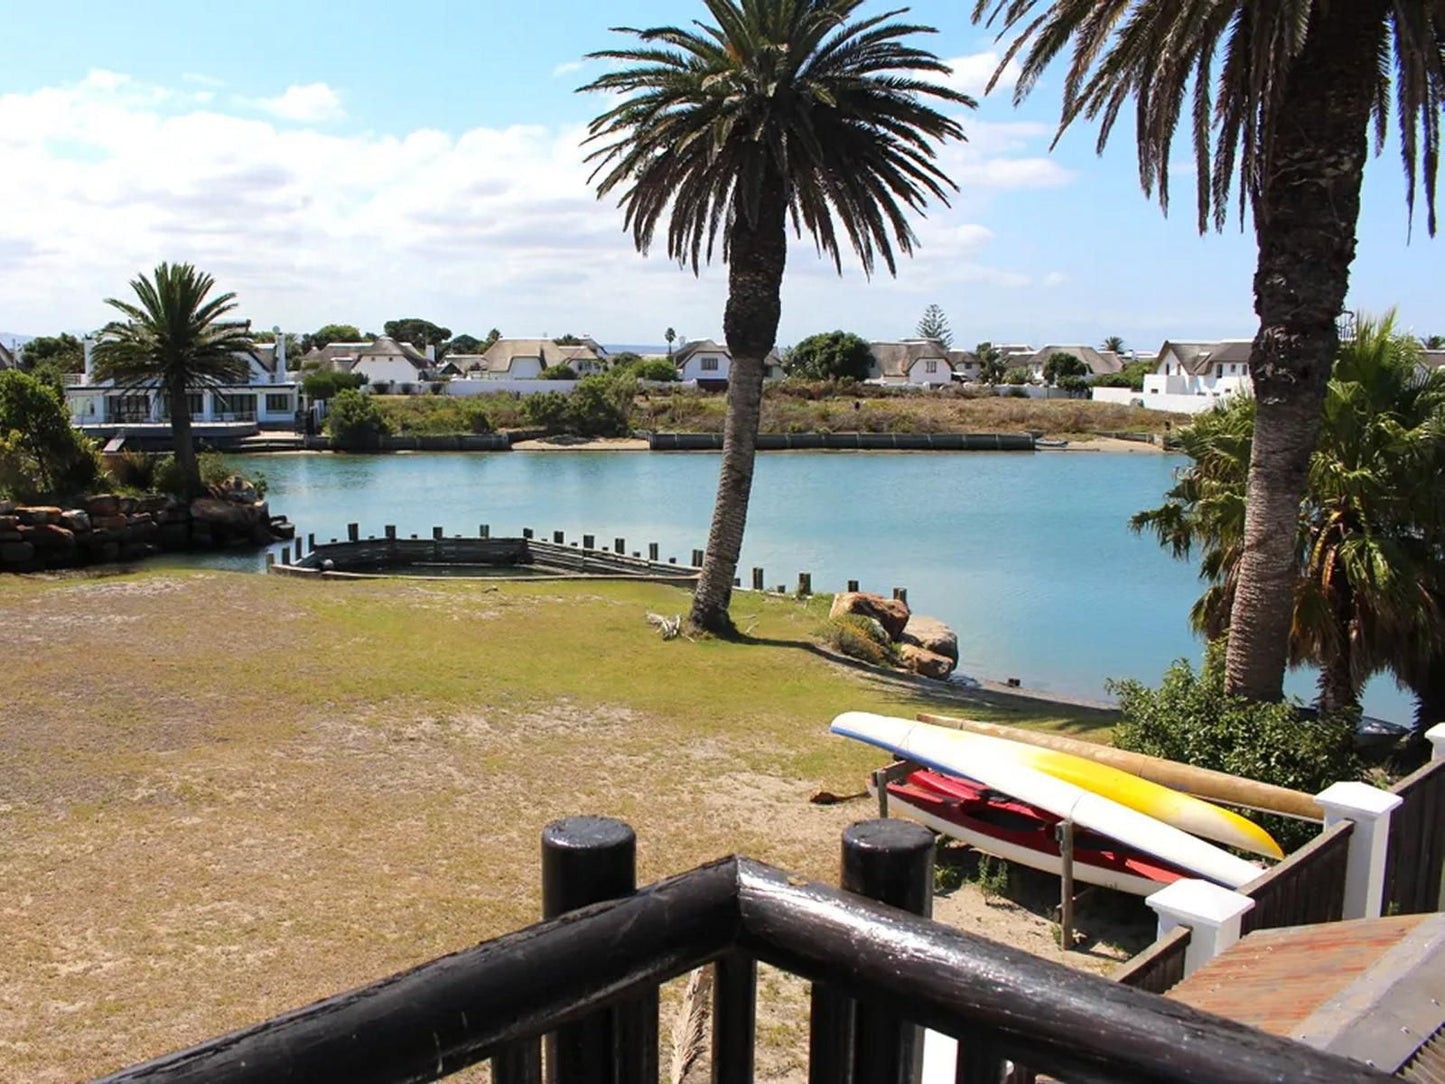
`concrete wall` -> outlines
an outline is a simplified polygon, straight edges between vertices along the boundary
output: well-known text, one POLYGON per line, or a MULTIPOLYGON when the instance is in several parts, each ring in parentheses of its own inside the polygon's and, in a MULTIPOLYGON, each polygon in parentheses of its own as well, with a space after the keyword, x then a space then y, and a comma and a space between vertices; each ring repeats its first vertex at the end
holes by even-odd
POLYGON ((1091 389, 1091 398, 1095 401, 1113 403, 1124 405, 1144 405, 1144 392, 1125 387, 1100 387, 1096 386, 1091 389))

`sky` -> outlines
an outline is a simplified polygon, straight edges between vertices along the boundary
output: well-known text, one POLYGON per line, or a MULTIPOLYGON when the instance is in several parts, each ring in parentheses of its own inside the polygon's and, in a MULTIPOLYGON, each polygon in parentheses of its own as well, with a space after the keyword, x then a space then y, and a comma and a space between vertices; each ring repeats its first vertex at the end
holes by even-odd
MULTIPOLYGON (((720 337, 727 273, 717 264, 696 277, 658 251, 636 253, 614 200, 595 198, 581 140, 604 100, 575 90, 604 69, 584 55, 625 41, 610 25, 653 26, 704 13, 693 0, 543 0, 539 3, 250 0, 243 4, 0 0, 0 330, 27 335, 94 329, 108 318, 103 298, 127 295, 129 280, 163 260, 192 262, 212 274, 256 325, 302 332, 336 321, 378 332, 384 320, 415 315, 479 337, 495 326, 508 336, 588 334, 603 342, 658 343, 669 326, 686 338, 720 337)), ((948 208, 935 203, 915 225, 921 246, 896 275, 866 278, 854 261, 838 276, 805 239, 790 246, 779 344, 838 327, 876 340, 909 336, 929 303, 943 306, 958 342, 1094 343, 1116 333, 1137 349, 1155 349, 1163 339, 1252 336, 1252 233, 1196 234, 1191 163, 1182 157, 1170 172, 1178 196, 1167 219, 1141 192, 1127 123, 1100 158, 1090 127, 1071 129, 1052 152, 1062 75, 1051 70, 1022 107, 1012 106, 1010 72, 991 96, 982 97, 1000 45, 968 20, 969 2, 923 0, 909 16, 940 31, 922 41, 955 68, 949 83, 980 98, 979 109, 959 111, 969 142, 945 147, 939 161, 960 187, 948 208)), ((1421 334, 1445 332, 1439 285, 1445 278, 1445 242, 1428 239, 1422 217, 1410 239, 1398 155, 1390 148, 1368 168, 1349 307, 1377 312, 1396 305, 1402 325, 1421 334)))

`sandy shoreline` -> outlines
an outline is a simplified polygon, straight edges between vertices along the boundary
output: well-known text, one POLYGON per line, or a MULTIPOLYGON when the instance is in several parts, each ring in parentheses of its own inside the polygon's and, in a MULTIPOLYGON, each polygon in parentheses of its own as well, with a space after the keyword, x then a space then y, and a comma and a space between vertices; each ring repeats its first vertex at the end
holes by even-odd
MULTIPOLYGON (((644 438, 587 438, 560 436, 517 441, 511 445, 513 451, 649 451, 649 441, 644 438)), ((1165 449, 1155 444, 1101 436, 1083 440, 1073 440, 1064 448, 1041 448, 1040 451, 1070 451, 1107 452, 1131 454, 1163 454, 1165 449)), ((916 454, 913 450, 874 449, 825 449, 854 454, 859 452, 874 453, 916 454)))

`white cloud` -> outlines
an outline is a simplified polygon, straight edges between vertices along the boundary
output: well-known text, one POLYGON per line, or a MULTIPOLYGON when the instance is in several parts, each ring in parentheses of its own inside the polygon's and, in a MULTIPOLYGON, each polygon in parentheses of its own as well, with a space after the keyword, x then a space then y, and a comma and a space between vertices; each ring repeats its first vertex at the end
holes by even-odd
POLYGON ((279 97, 242 100, 271 115, 281 119, 304 124, 319 124, 343 119, 346 115, 339 96, 326 82, 289 86, 279 97))
MULTIPOLYGON (((950 75, 936 77, 936 81, 940 82, 957 91, 977 98, 983 96, 990 81, 998 69, 1001 58, 999 53, 987 51, 948 59, 944 61, 952 70, 950 75)), ((993 90, 994 94, 1005 94, 1012 89, 1021 73, 1020 66, 1011 59, 1004 68, 993 90)))
POLYGON ((224 80, 208 75, 200 73, 189 73, 182 73, 182 80, 189 83, 211 88, 219 88, 226 85, 224 80))
POLYGON ((568 61, 557 64, 552 71, 553 77, 560 77, 581 70, 584 66, 584 61, 568 61))
MULTIPOLYGON (((596 199, 580 144, 585 126, 478 128, 459 133, 424 128, 401 134, 327 132, 316 126, 341 110, 339 99, 326 84, 289 88, 270 117, 196 100, 203 91, 150 87, 115 72, 92 72, 78 83, 0 96, 0 326, 23 334, 100 325, 108 316, 101 299, 122 293, 129 278, 163 260, 190 260, 213 274, 261 326, 310 327, 338 319, 373 327, 401 313, 415 313, 473 334, 495 325, 512 334, 586 330, 612 341, 648 341, 670 324, 697 334, 718 334, 726 286, 725 268, 713 267, 695 278, 667 260, 659 244, 648 259, 637 255, 613 199, 596 199)), ((916 323, 919 299, 947 301, 949 288, 967 294, 1029 285, 1034 276, 1007 266, 978 200, 967 207, 934 207, 915 223, 920 242, 914 257, 901 259, 896 282, 882 272, 869 284, 848 257, 841 281, 805 240, 791 246, 782 341, 794 341, 825 323, 876 335, 903 334, 916 323)), ((1064 182, 1068 175, 1027 152, 1040 133, 1021 125, 974 126, 977 143, 949 148, 942 163, 969 192, 1064 182)))
POLYGON ((1041 279, 1041 284, 1046 287, 1056 287, 1065 283, 1068 281, 1068 276, 1062 272, 1056 271, 1050 271, 1041 279))

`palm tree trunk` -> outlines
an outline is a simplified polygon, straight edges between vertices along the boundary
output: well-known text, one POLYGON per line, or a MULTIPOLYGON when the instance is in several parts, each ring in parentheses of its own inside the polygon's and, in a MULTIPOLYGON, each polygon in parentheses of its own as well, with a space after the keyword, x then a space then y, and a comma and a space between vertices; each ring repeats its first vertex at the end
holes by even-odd
POLYGON ((1318 691, 1317 707, 1322 715, 1348 710, 1356 710, 1359 706, 1359 692, 1355 683, 1348 645, 1336 652, 1322 666, 1317 683, 1318 691))
POLYGON ((167 393, 170 413, 174 454, 187 492, 181 495, 188 499, 198 495, 202 488, 199 467, 192 436, 192 424, 186 387, 183 381, 173 380, 168 384, 167 393))
POLYGON ((1261 701, 1281 699, 1292 617, 1299 519, 1309 462, 1315 446, 1324 395, 1338 341, 1336 321, 1343 308, 1353 259, 1371 102, 1369 79, 1385 27, 1388 0, 1352 0, 1317 10, 1306 42, 1289 75, 1255 214, 1259 254, 1254 286, 1260 325, 1250 360, 1257 410, 1248 483, 1244 545, 1231 615, 1226 664, 1226 691, 1261 701))
POLYGON ((734 217, 728 237, 729 291, 723 326, 731 357, 725 429, 719 481, 706 552, 691 611, 692 625, 717 635, 734 634, 728 608, 745 528, 752 482, 764 376, 764 360, 774 346, 781 309, 780 291, 786 256, 786 195, 782 178, 771 172, 763 184, 755 221, 749 221, 743 209, 741 192, 734 200, 734 217))

